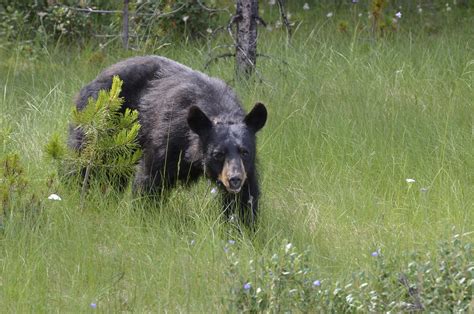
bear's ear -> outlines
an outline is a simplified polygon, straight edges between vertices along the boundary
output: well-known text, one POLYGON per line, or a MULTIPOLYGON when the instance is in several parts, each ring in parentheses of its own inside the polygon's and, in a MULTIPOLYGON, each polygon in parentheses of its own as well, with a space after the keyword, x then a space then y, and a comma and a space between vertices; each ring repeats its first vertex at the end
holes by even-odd
POLYGON ((256 104, 252 110, 248 113, 244 120, 245 124, 251 129, 255 132, 259 131, 265 124, 267 119, 267 111, 265 106, 261 103, 256 103, 256 104))
POLYGON ((212 123, 208 117, 206 115, 200 108, 196 106, 192 106, 189 110, 187 120, 187 122, 191 130, 198 134, 201 137, 205 136, 208 134, 212 127, 212 123))

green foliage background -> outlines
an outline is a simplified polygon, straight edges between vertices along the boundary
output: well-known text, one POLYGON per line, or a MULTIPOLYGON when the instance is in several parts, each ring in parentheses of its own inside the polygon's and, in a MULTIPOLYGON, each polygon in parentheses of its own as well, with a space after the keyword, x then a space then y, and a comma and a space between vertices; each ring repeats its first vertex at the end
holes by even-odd
MULTIPOLYGON (((0 5, 0 34, 10 40, 32 40, 48 44, 60 41, 68 43, 79 43, 83 45, 92 40, 106 46, 115 41, 119 41, 122 30, 122 15, 123 5, 122 1, 99 0, 83 0, 79 1, 63 0, 23 0, 19 1, 1 0, 0 5), (87 12, 88 9, 108 11, 113 14, 93 13, 87 12)), ((169 40, 193 39, 205 37, 229 21, 235 10, 234 2, 229 0, 133 0, 129 2, 130 22, 130 41, 135 45, 160 45, 169 40)), ((443 1, 439 0, 374 0, 354 1, 332 0, 321 1, 311 0, 285 1, 286 9, 291 23, 298 24, 304 16, 308 22, 308 12, 317 19, 320 12, 344 12, 349 10, 373 14, 376 6, 383 8, 377 15, 384 17, 383 25, 390 24, 394 13, 399 11, 403 12, 404 17, 411 17, 417 20, 423 20, 425 27, 435 30, 444 24, 440 19, 448 12, 455 10, 458 14, 469 15, 474 8, 474 0, 443 1), (305 15, 300 14, 306 10, 305 15)), ((260 9, 260 16, 273 22, 280 14, 275 0, 259 1, 260 9)), ((348 20, 339 20, 342 27, 347 28, 348 20)))
MULTIPOLYGON (((122 18, 123 2, 98 0, 88 1, 41 1, 25 0, 12 2, 3 0, 0 4, 0 34, 11 40, 34 40, 46 43, 55 42, 59 40, 67 43, 78 42, 83 45, 87 42, 94 39, 105 44, 120 38, 122 30, 122 18), (93 13, 86 11, 89 10, 108 11, 108 13, 93 13)), ((135 43, 139 41, 161 41, 183 34, 188 37, 201 37, 205 34, 208 27, 215 24, 213 21, 216 13, 196 1, 182 0, 160 0, 158 1, 130 1, 129 12, 130 40, 135 43)))

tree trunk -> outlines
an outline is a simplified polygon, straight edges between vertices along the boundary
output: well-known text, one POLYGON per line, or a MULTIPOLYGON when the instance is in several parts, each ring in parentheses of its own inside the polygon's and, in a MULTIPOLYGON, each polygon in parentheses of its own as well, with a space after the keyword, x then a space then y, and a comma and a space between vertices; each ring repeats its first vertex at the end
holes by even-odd
POLYGON ((123 5, 123 27, 122 36, 123 48, 128 51, 129 37, 129 0, 124 0, 123 5))
POLYGON ((236 21, 237 26, 236 43, 236 74, 238 78, 242 77, 249 78, 255 69, 256 63, 257 37, 258 0, 237 0, 236 21))

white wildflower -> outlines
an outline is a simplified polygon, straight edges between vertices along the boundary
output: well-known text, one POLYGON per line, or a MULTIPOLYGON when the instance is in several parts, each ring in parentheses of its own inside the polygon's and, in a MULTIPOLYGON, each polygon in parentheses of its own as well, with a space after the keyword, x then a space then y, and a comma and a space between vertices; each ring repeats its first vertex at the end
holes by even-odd
POLYGON ((309 10, 310 8, 309 4, 308 3, 304 3, 303 8, 303 10, 309 10))
POLYGON ((52 194, 47 198, 50 200, 60 201, 62 200, 60 196, 56 194, 52 194))
POLYGON ((415 179, 411 178, 407 178, 406 181, 408 183, 414 183, 417 181, 415 179))
POLYGON ((327 13, 326 17, 330 18, 334 15, 333 12, 328 12, 330 13, 327 13))
POLYGON ((182 17, 182 20, 186 23, 189 18, 190 17, 186 15, 182 17))
POLYGON ((402 16, 402 13, 400 11, 396 13, 395 15, 399 20, 402 16))

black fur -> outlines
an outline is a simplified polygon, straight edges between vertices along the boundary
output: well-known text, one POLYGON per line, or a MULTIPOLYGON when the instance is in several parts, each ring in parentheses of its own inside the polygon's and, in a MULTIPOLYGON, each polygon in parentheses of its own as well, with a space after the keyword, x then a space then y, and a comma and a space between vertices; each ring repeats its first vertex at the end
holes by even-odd
MULTIPOLYGON (((133 57, 113 65, 105 70, 94 80, 82 89, 76 99, 77 109, 84 109, 90 97, 96 98, 100 89, 110 90, 113 75, 118 75, 124 82, 121 96, 125 99, 123 108, 138 109, 141 127, 139 139, 143 152, 134 181, 134 192, 159 194, 163 188, 170 188, 178 182, 191 183, 204 174, 213 180, 219 181, 223 195, 223 211, 228 216, 236 211, 248 226, 254 226, 258 211, 259 187, 255 165, 256 145, 255 133, 265 125, 267 112, 263 104, 258 103, 250 113, 246 115, 237 97, 231 88, 222 81, 208 76, 169 59, 157 56, 133 57)), ((70 126, 69 147, 79 150, 85 145, 80 128, 70 126)))

